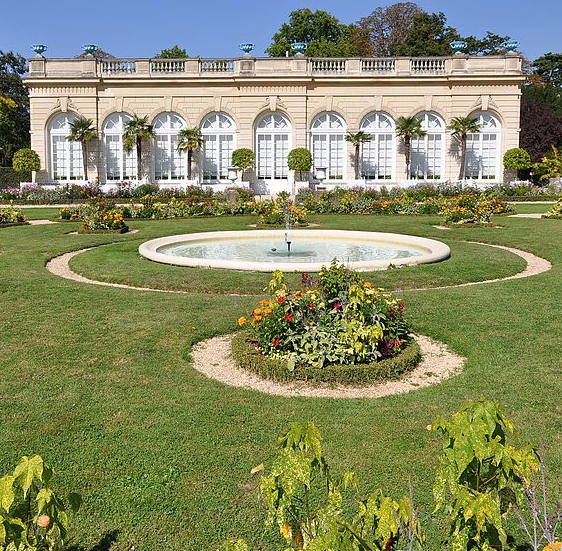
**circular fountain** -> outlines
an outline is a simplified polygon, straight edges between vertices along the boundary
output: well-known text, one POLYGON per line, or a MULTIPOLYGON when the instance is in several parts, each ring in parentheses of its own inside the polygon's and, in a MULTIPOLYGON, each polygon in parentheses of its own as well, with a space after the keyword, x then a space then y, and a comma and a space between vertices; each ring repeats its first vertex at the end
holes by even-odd
POLYGON ((358 271, 384 270, 391 266, 401 266, 442 261, 450 256, 450 248, 443 243, 435 240, 401 234, 337 230, 255 230, 251 231, 227 231, 196 233, 163 237, 148 241, 140 245, 139 252, 142 256, 157 262, 182 266, 220 268, 266 272, 278 270, 286 272, 318 271, 335 259, 358 271))

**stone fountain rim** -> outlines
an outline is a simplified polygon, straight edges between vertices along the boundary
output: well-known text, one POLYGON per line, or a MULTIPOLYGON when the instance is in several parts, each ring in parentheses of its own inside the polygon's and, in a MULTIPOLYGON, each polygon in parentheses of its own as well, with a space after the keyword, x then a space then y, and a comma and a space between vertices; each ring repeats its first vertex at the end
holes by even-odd
MULTIPOLYGON (((277 237, 284 240, 286 230, 278 229, 274 230, 255 230, 203 232, 166 236, 146 241, 139 246, 139 254, 152 261, 179 266, 217 268, 247 271, 272 272, 278 270, 285 272, 318 272, 327 262, 301 262, 297 263, 277 262, 273 263, 224 259, 210 259, 173 256, 157 252, 160 247, 176 243, 194 241, 256 237, 277 237)), ((438 262, 450 257, 450 247, 440 241, 423 237, 394 233, 342 230, 310 229, 291 229, 291 239, 298 239, 303 236, 312 237, 337 238, 347 237, 351 239, 373 241, 380 243, 396 245, 407 245, 425 249, 428 253, 406 258, 350 262, 345 263, 351 268, 358 271, 372 271, 388 269, 392 265, 396 267, 438 262)))

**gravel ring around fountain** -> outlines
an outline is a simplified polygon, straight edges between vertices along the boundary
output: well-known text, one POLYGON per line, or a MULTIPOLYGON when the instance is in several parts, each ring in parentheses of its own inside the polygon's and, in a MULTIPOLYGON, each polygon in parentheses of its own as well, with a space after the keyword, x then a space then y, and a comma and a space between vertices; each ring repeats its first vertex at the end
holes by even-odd
MULTIPOLYGON (((53 275, 81 283, 141 291, 190 295, 202 294, 188 291, 162 289, 107 282, 90 279, 75 272, 70 268, 69 263, 72 258, 97 247, 89 247, 62 254, 53 258, 46 263, 46 269, 53 275)), ((529 277, 543 273, 551 269, 552 265, 549 261, 526 251, 506 246, 470 241, 466 241, 469 243, 503 249, 524 259, 528 265, 524 270, 513 275, 501 278, 444 286, 408 289, 402 290, 398 289, 394 291, 408 292, 413 291, 427 291, 456 288, 493 283, 529 277)), ((229 293, 224 293, 225 296, 261 296, 255 295, 229 293)), ((116 243, 109 243, 105 245, 111 245, 116 243)))
POLYGON ((421 349, 422 358, 418 365, 402 379, 389 381, 368 386, 313 384, 302 382, 280 382, 262 378, 237 366, 231 354, 231 344, 234 333, 200 341, 191 350, 192 367, 205 376, 230 386, 249 389, 272 395, 290 397, 347 398, 376 398, 410 392, 445 380, 461 372, 467 359, 450 351, 446 345, 433 340, 426 336, 418 335, 413 336, 421 349))

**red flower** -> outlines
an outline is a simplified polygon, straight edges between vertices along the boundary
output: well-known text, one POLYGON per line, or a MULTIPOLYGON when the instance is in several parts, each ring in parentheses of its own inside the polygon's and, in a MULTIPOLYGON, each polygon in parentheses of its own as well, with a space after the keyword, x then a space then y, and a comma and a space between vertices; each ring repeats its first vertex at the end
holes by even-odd
POLYGON ((277 338, 273 340, 271 344, 273 347, 277 347, 280 343, 280 342, 279 338, 277 338))
POLYGON ((398 305, 398 307, 399 311, 403 311, 405 308, 404 304, 400 302, 398 305))
POLYGON ((280 303, 284 303, 285 301, 285 297, 283 296, 279 296, 278 298, 278 302, 280 303))
POLYGON ((292 314, 288 313, 285 314, 285 318, 288 322, 292 322, 293 320, 294 319, 292 314))
POLYGON ((394 316, 395 313, 393 309, 389 309, 388 314, 389 318, 390 317, 394 316))
POLYGON ((395 341, 395 347, 399 347, 398 348, 402 346, 402 340, 398 338, 396 338, 395 341))
POLYGON ((333 308, 334 306, 334 310, 338 311, 341 310, 342 306, 343 305, 339 302, 335 302, 337 303, 334 303, 333 308))
POLYGON ((314 304, 311 302, 309 302, 308 305, 310 309, 313 309, 314 308, 314 304))

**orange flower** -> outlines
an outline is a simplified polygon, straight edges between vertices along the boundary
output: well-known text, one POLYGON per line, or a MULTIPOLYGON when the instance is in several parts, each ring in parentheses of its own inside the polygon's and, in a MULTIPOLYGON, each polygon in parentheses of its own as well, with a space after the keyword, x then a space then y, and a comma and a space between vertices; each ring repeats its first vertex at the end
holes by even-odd
POLYGON ((238 325, 241 326, 245 325, 245 324, 247 321, 245 317, 243 316, 242 316, 238 318, 238 325))
POLYGON ((295 292, 295 297, 301 297, 302 295, 302 291, 299 290, 295 292))
POLYGON ((553 542, 554 547, 549 543, 544 549, 543 551, 562 551, 562 542, 556 541, 553 542))
POLYGON ((260 306, 264 307, 268 306, 269 302, 266 300, 260 300, 259 302, 260 306))
POLYGON ((257 316, 259 316, 262 312, 260 308, 257 308, 253 310, 253 314, 257 316))
POLYGON ((264 315, 268 315, 272 313, 272 309, 266 307, 266 308, 263 309, 263 313, 264 315))

